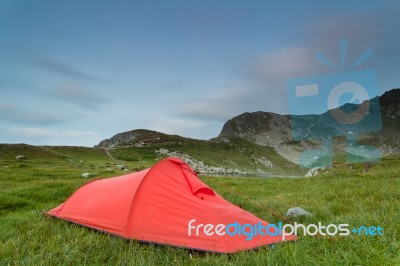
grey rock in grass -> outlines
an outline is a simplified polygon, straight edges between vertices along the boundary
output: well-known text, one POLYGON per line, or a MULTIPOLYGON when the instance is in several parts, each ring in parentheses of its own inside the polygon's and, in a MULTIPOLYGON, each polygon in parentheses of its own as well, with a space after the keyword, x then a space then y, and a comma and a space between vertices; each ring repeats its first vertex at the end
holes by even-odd
POLYGON ((120 170, 127 170, 127 167, 124 165, 116 165, 116 167, 120 170))
POLYGON ((95 174, 97 173, 84 173, 83 172, 82 177, 87 178, 93 176, 97 175, 95 174))
POLYGON ((312 216, 312 214, 304 209, 300 207, 293 207, 287 210, 286 217, 290 218, 294 218, 305 217, 312 216))
POLYGON ((317 175, 324 170, 326 169, 323 167, 313 167, 315 168, 311 168, 305 176, 306 177, 316 176, 317 175))
POLYGON ((18 160, 22 159, 26 159, 27 158, 23 155, 18 155, 14 158, 18 160))

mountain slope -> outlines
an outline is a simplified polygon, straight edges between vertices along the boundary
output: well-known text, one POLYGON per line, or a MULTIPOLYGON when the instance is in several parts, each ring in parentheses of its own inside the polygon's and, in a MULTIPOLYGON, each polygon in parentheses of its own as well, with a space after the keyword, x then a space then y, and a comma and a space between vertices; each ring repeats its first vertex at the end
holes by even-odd
POLYGON ((206 141, 187 138, 175 135, 170 135, 148 130, 140 129, 117 134, 111 138, 100 142, 95 148, 107 149, 116 159, 133 162, 138 162, 146 158, 150 158, 154 160, 169 156, 178 156, 185 160, 199 172, 210 173, 240 173, 244 171, 247 173, 257 173, 261 174, 266 173, 276 174, 291 173, 302 173, 304 170, 280 156, 273 148, 258 145, 242 138, 217 138, 206 141))
POLYGON ((142 129, 135 130, 119 133, 109 139, 101 141, 95 148, 105 149, 116 158, 123 160, 140 162, 144 158, 150 158, 155 160, 164 156, 180 156, 184 159, 191 162, 193 167, 200 171, 206 169, 202 165, 217 167, 233 170, 238 169, 253 173, 262 172, 274 173, 293 172, 300 171, 297 166, 300 154, 309 149, 317 149, 320 145, 320 141, 326 139, 334 139, 333 148, 341 157, 348 151, 346 139, 355 132, 359 132, 358 141, 362 144, 372 144, 379 147, 383 155, 398 153, 400 149, 400 89, 395 89, 360 105, 354 104, 348 104, 320 115, 299 115, 295 116, 283 115, 265 112, 244 113, 227 121, 218 137, 209 141, 199 140, 142 129), (368 114, 370 118, 354 124, 341 124, 332 118, 331 112, 336 112, 340 110, 348 112, 358 112, 359 106, 364 107, 368 104, 370 106, 368 114), (293 126, 297 129, 293 136, 292 132, 293 126), (380 129, 380 117, 384 128, 380 129))
MULTIPOLYGON (((239 137, 260 145, 272 147, 276 150, 278 154, 291 161, 297 163, 298 157, 300 153, 307 149, 318 146, 318 139, 330 137, 345 136, 349 133, 356 132, 362 132, 359 137, 360 142, 366 144, 370 143, 379 146, 383 155, 399 152, 400 145, 399 141, 400 135, 400 89, 395 89, 385 93, 380 97, 376 97, 370 101, 371 111, 367 114, 372 116, 371 112, 379 112, 382 119, 382 129, 375 132, 368 132, 370 127, 377 128, 380 126, 374 124, 380 122, 375 119, 372 126, 371 121, 363 120, 355 126, 350 124, 350 126, 337 123, 333 121, 329 112, 319 115, 303 115, 295 116, 281 115, 268 112, 263 112, 245 113, 228 120, 223 127, 219 137, 239 137), (295 140, 292 136, 292 126, 296 127, 295 140), (379 100, 380 109, 373 107, 377 105, 379 100)), ((349 111, 355 110, 360 106, 355 104, 347 104, 339 108, 349 111)), ((338 145, 338 149, 344 151, 346 148, 346 144, 338 145)))

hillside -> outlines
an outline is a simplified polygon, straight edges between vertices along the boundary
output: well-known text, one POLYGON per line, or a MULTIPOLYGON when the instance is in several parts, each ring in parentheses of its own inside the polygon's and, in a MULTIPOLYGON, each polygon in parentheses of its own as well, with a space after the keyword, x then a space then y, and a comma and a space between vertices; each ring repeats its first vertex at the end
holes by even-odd
POLYGON ((79 170, 83 173, 89 173, 95 176, 107 176, 121 173, 125 170, 134 171, 145 169, 150 167, 159 160, 166 157, 180 157, 186 161, 198 172, 204 174, 233 174, 237 175, 258 174, 285 174, 300 175, 304 174, 305 170, 279 156, 272 148, 260 146, 242 139, 217 139, 209 141, 204 141, 184 138, 179 136, 169 135, 147 130, 136 130, 129 133, 136 136, 136 141, 132 141, 129 145, 107 149, 103 146, 94 148, 65 146, 33 146, 25 144, 0 144, 0 160, 5 166, 17 163, 20 168, 28 168, 32 165, 40 165, 57 168, 64 167, 79 170), (23 155, 22 159, 17 159, 17 155, 23 155))
MULTIPOLYGON (((318 146, 318 140, 330 137, 336 138, 335 147, 339 152, 344 153, 346 150, 346 145, 344 137, 349 132, 359 132, 364 133, 359 135, 359 142, 363 144, 372 144, 378 147, 384 156, 400 152, 400 89, 394 89, 387 92, 380 97, 376 97, 370 101, 371 107, 368 115, 373 116, 375 112, 379 112, 376 117, 382 117, 382 129, 371 133, 368 132, 371 127, 378 128, 378 121, 371 124, 371 120, 362 121, 355 126, 357 127, 335 123, 328 112, 320 115, 300 115, 296 116, 282 115, 266 112, 245 113, 231 119, 225 123, 219 137, 224 138, 238 137, 263 146, 273 147, 279 155, 291 161, 296 163, 300 153, 307 149, 318 146), (293 124, 297 128, 295 141, 292 137, 292 129, 293 124), (374 107, 379 102, 380 109, 374 107)), ((353 104, 346 104, 339 109, 356 110, 359 105, 353 104)))
POLYGON ((208 141, 192 139, 174 135, 170 135, 144 129, 140 129, 119 133, 108 139, 102 141, 94 147, 107 150, 123 161, 140 162, 143 157, 155 159, 155 153, 159 158, 167 156, 176 156, 183 159, 199 172, 216 174, 273 173, 303 172, 296 166, 299 161, 299 155, 306 150, 317 149, 320 145, 320 141, 326 139, 333 140, 334 159, 344 161, 348 153, 354 156, 366 156, 366 152, 362 150, 348 150, 347 138, 352 137, 353 132, 360 132, 356 139, 360 145, 373 145, 378 148, 383 156, 400 153, 400 89, 395 89, 360 105, 354 104, 346 104, 341 107, 319 115, 283 115, 267 112, 244 113, 227 121, 218 137, 208 141), (338 123, 332 118, 331 113, 341 110, 348 112, 355 112, 359 106, 365 106, 369 104, 368 118, 354 124, 346 124, 338 123), (298 128, 292 136, 292 126, 298 128))
POLYGON ((107 149, 116 159, 133 163, 137 163, 145 159, 155 159, 170 156, 180 157, 190 164, 195 170, 201 173, 216 174, 243 174, 248 173, 267 174, 277 174, 288 173, 297 174, 305 172, 294 164, 286 160, 276 153, 273 148, 261 146, 241 138, 219 138, 206 141, 187 138, 175 135, 170 135, 148 130, 140 129, 117 134, 109 139, 101 141, 95 148, 102 149, 107 149))

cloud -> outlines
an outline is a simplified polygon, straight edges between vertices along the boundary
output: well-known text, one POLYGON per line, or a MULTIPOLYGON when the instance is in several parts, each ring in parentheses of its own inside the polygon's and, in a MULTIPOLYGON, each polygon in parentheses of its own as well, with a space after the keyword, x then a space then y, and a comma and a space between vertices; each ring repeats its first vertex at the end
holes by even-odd
POLYGON ((8 51, 8 56, 12 56, 12 61, 24 61, 34 65, 35 66, 49 71, 55 73, 71 78, 78 80, 84 81, 95 82, 104 82, 106 79, 85 72, 75 67, 69 65, 65 63, 50 56, 44 55, 22 47, 17 45, 12 45, 4 43, 0 43, 0 49, 8 51))
POLYGON ((242 79, 242 85, 228 88, 222 88, 216 92, 201 99, 187 102, 178 107, 177 112, 179 116, 201 120, 210 120, 224 122, 234 116, 245 112, 264 111, 274 112, 282 114, 288 114, 288 101, 286 93, 286 81, 290 78, 313 74, 320 72, 318 64, 312 61, 315 61, 312 49, 305 47, 296 46, 294 47, 283 47, 257 56, 246 60, 237 70, 238 74, 242 79))
POLYGON ((150 120, 148 122, 146 125, 146 128, 158 131, 169 134, 175 134, 185 136, 189 136, 202 139, 207 138, 207 136, 215 136, 214 127, 208 128, 206 123, 202 121, 197 121, 192 119, 178 118, 174 118, 162 116, 161 117, 157 117, 150 120))
POLYGON ((58 118, 51 115, 41 113, 11 105, 5 104, 0 104, 0 119, 6 120, 15 123, 19 123, 37 125, 52 125, 57 124, 63 122, 62 120, 58 118))
POLYGON ((231 108, 221 108, 223 100, 224 99, 213 98, 208 99, 190 102, 183 105, 178 112, 181 116, 188 117, 197 118, 203 120, 217 120, 217 121, 225 119, 231 115, 231 108))
POLYGON ((64 144, 62 145, 81 146, 92 146, 96 144, 101 141, 101 137, 97 133, 89 131, 65 130, 48 129, 46 128, 29 127, 27 128, 16 128, 6 129, 11 137, 12 135, 12 140, 8 140, 7 142, 19 143, 21 138, 25 142, 36 145, 57 145, 64 144))
POLYGON ((400 60, 400 53, 397 51, 400 46, 400 36, 398 33, 398 25, 400 22, 400 17, 396 13, 400 5, 394 2, 386 6, 385 10, 380 11, 379 14, 359 15, 351 15, 344 14, 333 16, 327 16, 311 26, 305 34, 309 37, 309 41, 316 47, 322 48, 326 54, 332 58, 335 62, 339 62, 338 44, 337 40, 341 38, 348 38, 348 43, 347 64, 343 70, 355 70, 369 68, 373 68, 377 71, 381 93, 398 86, 399 82, 398 74, 400 67, 398 63, 400 60), (368 48, 372 49, 373 56, 368 60, 354 69, 349 68, 352 62, 368 48), (393 7, 397 5, 397 9, 393 7))
POLYGON ((236 88, 232 89, 226 89, 220 90, 211 95, 202 99, 196 100, 188 101, 178 107, 177 112, 179 117, 192 118, 207 121, 207 120, 214 121, 226 121, 227 118, 229 118, 240 110, 243 104, 243 99, 247 97, 249 93, 248 89, 244 88, 236 88))
POLYGON ((51 58, 40 55, 36 55, 32 56, 32 62, 38 66, 47 70, 61 74, 74 79, 89 81, 99 82, 104 81, 104 80, 98 77, 83 72, 66 64, 51 58))
POLYGON ((398 86, 399 82, 398 73, 400 71, 398 47, 400 47, 400 36, 397 31, 400 20, 396 13, 398 9, 393 8, 389 5, 385 10, 386 15, 382 16, 383 12, 377 13, 350 14, 342 13, 325 14, 311 21, 303 30, 302 37, 293 44, 262 52, 244 60, 237 68, 237 77, 241 78, 240 90, 236 86, 221 88, 215 93, 196 100, 190 101, 179 106, 177 112, 179 116, 204 121, 222 121, 244 112, 260 111, 267 111, 285 114, 289 112, 286 90, 286 83, 288 79, 300 77, 315 76, 323 74, 374 68, 377 72, 380 89, 380 93, 398 86), (368 48, 372 49, 373 57, 354 69, 350 68, 352 62, 368 48), (340 63, 339 45, 338 40, 348 38, 348 45, 346 65, 342 67, 340 63), (339 67, 334 70, 315 59, 318 51, 322 52, 339 67))
POLYGON ((304 46, 289 46, 276 49, 257 56, 259 57, 254 58, 247 63, 242 71, 246 73, 249 70, 248 74, 256 78, 260 78, 273 84, 278 83, 289 78, 299 76, 308 75, 319 69, 316 65, 314 52, 312 48, 304 46))
POLYGON ((104 98, 84 88, 78 83, 68 83, 59 85, 50 92, 55 97, 64 100, 66 100, 85 107, 93 108, 97 105, 106 102, 104 98))

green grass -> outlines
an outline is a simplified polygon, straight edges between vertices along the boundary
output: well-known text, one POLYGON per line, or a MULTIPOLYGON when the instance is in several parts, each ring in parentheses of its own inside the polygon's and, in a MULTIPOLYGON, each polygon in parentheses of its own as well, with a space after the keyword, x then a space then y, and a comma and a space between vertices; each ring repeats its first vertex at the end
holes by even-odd
MULTIPOLYGON (((336 223, 348 223, 352 227, 378 225, 384 228, 384 236, 311 237, 302 236, 296 241, 230 255, 199 252, 166 246, 146 244, 135 241, 128 241, 43 215, 44 212, 62 203, 79 187, 90 180, 81 177, 82 172, 97 172, 97 178, 114 176, 126 173, 115 169, 113 161, 101 150, 75 147, 35 147, 20 145, 0 145, 0 265, 183 265, 385 265, 400 265, 400 157, 394 156, 382 159, 381 164, 375 165, 365 174, 363 165, 338 164, 326 174, 309 178, 254 178, 202 177, 204 181, 229 201, 270 222, 277 223, 289 207, 300 206, 313 213, 312 217, 300 220, 304 224, 321 222, 325 224, 336 223), (20 161, 13 158, 20 152, 28 158, 20 161), (108 167, 114 167, 112 173, 104 169, 108 167)), ((137 152, 137 160, 123 161, 132 169, 154 164, 155 156, 149 149, 148 154, 137 152)))

